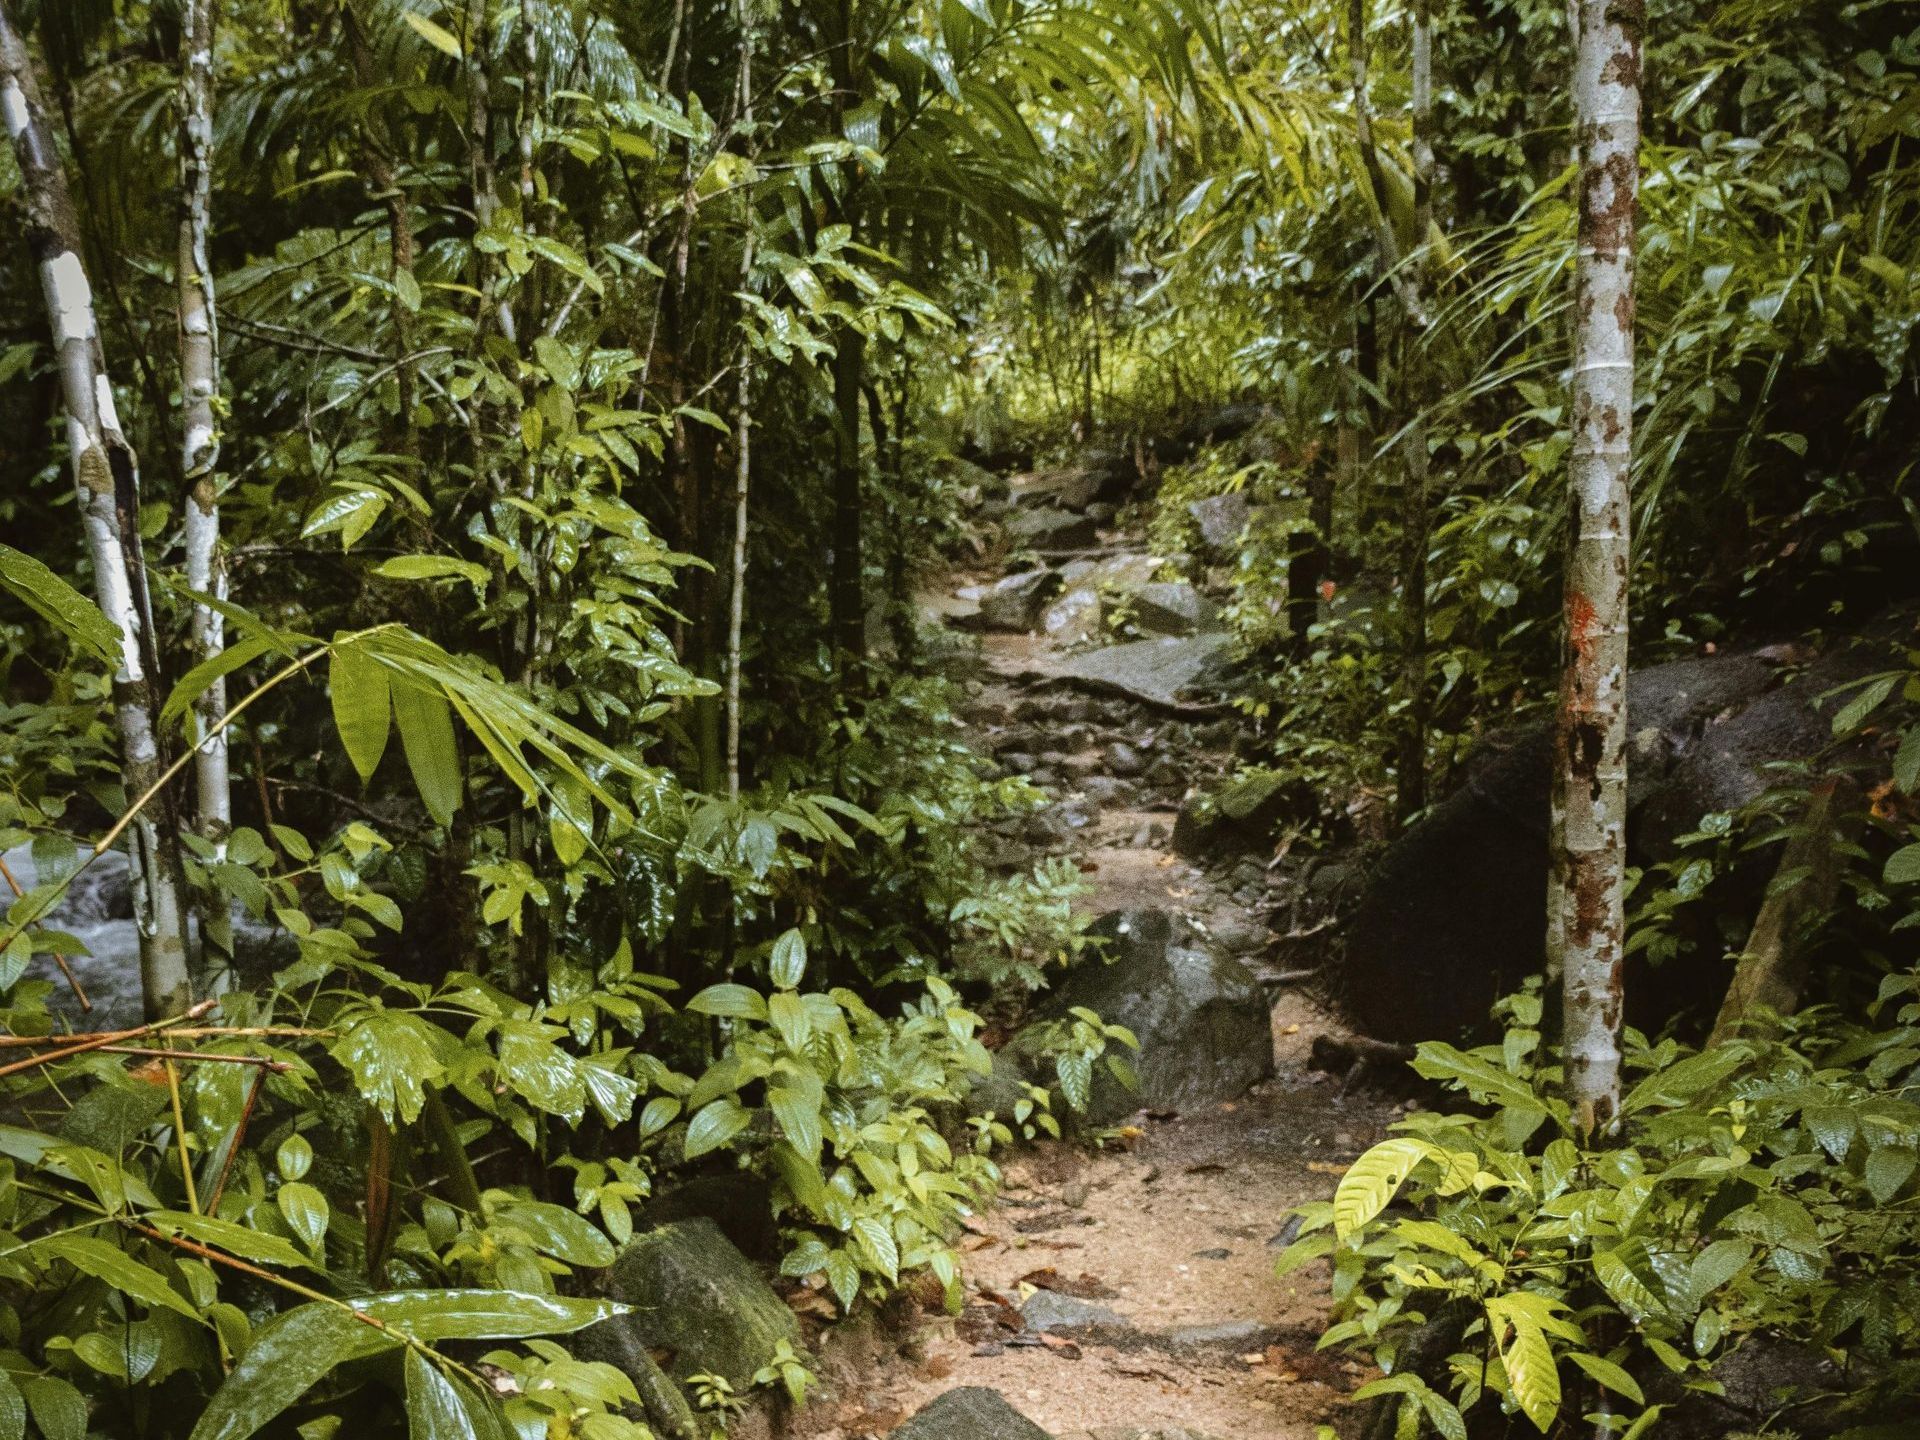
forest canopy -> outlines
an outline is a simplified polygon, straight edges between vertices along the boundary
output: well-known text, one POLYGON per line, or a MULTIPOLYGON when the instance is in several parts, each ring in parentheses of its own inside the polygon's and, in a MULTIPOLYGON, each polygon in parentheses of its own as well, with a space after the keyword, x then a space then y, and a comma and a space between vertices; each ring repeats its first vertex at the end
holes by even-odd
POLYGON ((1920 971, 1920 635, 1920 25, 1890 0, 0 0, 0 857, 0 1435, 706 1437, 758 1397, 800 1412, 819 1384, 799 1329, 747 1365, 688 1373, 643 1334, 635 1240, 711 1212, 814 1329, 913 1299, 966 1314, 965 1235, 1024 1146, 1139 1142, 1165 1042, 1069 989, 1128 946, 1095 925, 1106 822, 1196 864, 1241 922, 1260 1081, 1272 1082, 1271 992, 1304 983, 1339 1022, 1341 1089, 1396 1084, 1413 1110, 1299 1212, 1282 1271, 1324 1274, 1326 1340, 1363 1356, 1367 1381, 1330 1422, 1383 1434, 1665 1433, 1745 1346, 1800 1345, 1845 1375, 1822 1404, 1773 1414, 1800 1434, 1893 1434, 1920 1386, 1920 971), (1111 668, 1149 642, 1181 673, 1111 668))

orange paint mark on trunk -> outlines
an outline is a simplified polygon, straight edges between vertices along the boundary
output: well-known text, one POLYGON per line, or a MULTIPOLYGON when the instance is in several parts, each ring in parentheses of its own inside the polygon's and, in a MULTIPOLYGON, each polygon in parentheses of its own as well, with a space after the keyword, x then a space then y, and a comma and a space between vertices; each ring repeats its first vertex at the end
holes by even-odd
POLYGON ((1594 663, 1595 649, 1599 638, 1598 617, 1594 605, 1584 593, 1573 592, 1567 598, 1568 640, 1582 667, 1594 663))

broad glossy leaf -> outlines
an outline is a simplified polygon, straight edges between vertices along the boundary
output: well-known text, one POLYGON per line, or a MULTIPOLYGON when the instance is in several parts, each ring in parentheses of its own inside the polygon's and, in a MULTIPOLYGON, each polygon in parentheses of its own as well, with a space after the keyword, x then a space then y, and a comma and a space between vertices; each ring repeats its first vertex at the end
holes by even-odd
POLYGON ((773 944, 769 964, 769 974, 774 985, 784 990, 794 989, 800 984, 805 972, 807 960, 807 949, 804 937, 798 929, 790 929, 782 934, 773 944))
POLYGON ((1339 1239, 1346 1240, 1376 1217, 1392 1199, 1413 1169, 1426 1156, 1427 1148, 1423 1142, 1409 1137, 1397 1137, 1380 1143, 1363 1154, 1342 1177, 1333 1202, 1335 1231, 1339 1239))
POLYGON ((275 1198, 278 1207, 290 1227, 310 1251, 318 1252, 325 1237, 330 1219, 330 1206, 324 1195, 318 1190, 302 1182, 290 1182, 282 1185, 275 1198))
POLYGON ((113 668, 119 665, 120 635, 114 625, 99 608, 39 560, 0 543, 0 585, 80 647, 113 668))
POLYGON ((410 1440, 480 1440, 473 1421, 451 1381, 417 1351, 408 1349, 404 1363, 406 1405, 410 1440))
POLYGON ((390 731, 391 710, 389 677, 386 667, 349 644, 336 647, 329 660, 331 703, 336 729, 347 753, 363 783, 371 780, 383 756, 390 731))
POLYGON ((72 1233, 39 1242, 33 1247, 38 1254, 65 1261, 84 1273, 103 1281, 116 1290, 151 1308, 166 1308, 198 1322, 201 1317, 194 1305, 170 1286, 163 1275, 105 1240, 72 1233))
POLYGON ((143 1217, 155 1227, 259 1264, 315 1269, 313 1262, 285 1239, 216 1217, 156 1209, 143 1217))
POLYGON ((424 39, 435 48, 455 59, 464 59, 459 39, 439 24, 421 14, 408 10, 402 12, 407 23, 424 39))
POLYGON ((444 696, 403 680, 392 686, 393 711, 409 767, 422 800, 436 824, 449 825, 463 798, 462 775, 450 709, 444 696))
POLYGON ((607 1299, 567 1297, 503 1290, 469 1289, 395 1291, 351 1300, 351 1307, 428 1344, 448 1340, 513 1340, 572 1333, 623 1313, 630 1308, 607 1299))
POLYGON ((10 1376, 0 1369, 0 1440, 24 1440, 27 1417, 27 1412, 24 1398, 10 1376))
POLYGON ((21 1387, 32 1418, 45 1440, 85 1440, 88 1426, 88 1413, 85 1399, 71 1383, 56 1376, 39 1375, 25 1381, 21 1387))
POLYGON ((221 1387, 211 1397, 192 1433, 191 1440, 246 1440, 284 1412, 339 1365, 393 1346, 399 1342, 338 1306, 317 1302, 303 1305, 274 1318, 258 1330, 221 1387))
POLYGON ((749 1125, 751 1116, 734 1097, 729 1095, 713 1101, 701 1109, 689 1123, 684 1142, 684 1158, 691 1160, 724 1146, 749 1125))
POLYGON ((759 993, 743 985, 727 983, 707 987, 687 1002, 686 1008, 692 1012, 720 1017, 756 1020, 765 1020, 768 1015, 767 1003, 759 993))
POLYGON ((548 1202, 517 1201, 496 1211, 496 1218, 527 1234, 538 1250, 571 1264, 599 1268, 612 1264, 615 1258, 614 1248, 604 1235, 585 1218, 572 1210, 548 1202))

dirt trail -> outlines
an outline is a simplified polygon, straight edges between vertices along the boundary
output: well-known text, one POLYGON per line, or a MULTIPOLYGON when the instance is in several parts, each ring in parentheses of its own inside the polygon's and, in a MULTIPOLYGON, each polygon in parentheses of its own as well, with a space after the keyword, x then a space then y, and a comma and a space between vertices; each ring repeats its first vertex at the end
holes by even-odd
MULTIPOLYGON (((1342 1167, 1385 1133, 1392 1107, 1369 1094, 1341 1095, 1341 1079, 1309 1068, 1311 1041, 1339 1024, 1296 990, 1273 986, 1276 1076, 1243 1097, 1198 1114, 1137 1117, 1126 1142, 1099 1151, 1057 1144, 1013 1154, 1003 1195, 964 1239, 969 1305, 959 1319, 925 1313, 893 1352, 842 1367, 855 1386, 826 1435, 841 1440, 883 1436, 941 1392, 966 1385, 992 1387, 1053 1436, 1081 1440, 1270 1440, 1312 1437, 1363 1379, 1355 1365, 1313 1350, 1328 1309, 1323 1266, 1280 1280, 1272 1274, 1289 1206, 1328 1195, 1342 1167), (1093 1330, 1035 1335, 1015 1314, 1036 1286, 1109 1311, 1093 1330)), ((1232 722, 1074 692, 1050 680, 1066 648, 1041 634, 985 633, 967 712, 976 743, 1008 769, 1028 772, 1056 797, 1048 810, 1000 830, 1009 870, 1048 854, 1071 857, 1089 884, 1088 911, 1151 906, 1178 912, 1274 982, 1278 980, 1260 861, 1241 858, 1209 872, 1175 854, 1169 844, 1182 795, 1227 769, 1232 722)), ((928 608, 964 618, 969 604, 949 597, 1000 579, 1000 570, 953 577, 928 608)), ((1140 552, 1144 545, 1126 532, 1103 531, 1091 559, 1140 552)))

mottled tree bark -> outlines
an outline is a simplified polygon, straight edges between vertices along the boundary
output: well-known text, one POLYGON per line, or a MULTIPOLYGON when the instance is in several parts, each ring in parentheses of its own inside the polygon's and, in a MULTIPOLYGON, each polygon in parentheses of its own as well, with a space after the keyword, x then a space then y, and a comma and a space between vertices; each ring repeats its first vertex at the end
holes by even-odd
MULTIPOLYGON (((113 692, 124 782, 129 797, 147 796, 164 768, 155 718, 158 665, 138 522, 139 482, 137 459, 121 429, 100 343, 92 289, 79 252, 78 229, 64 172, 54 148, 29 53, 4 0, 0 0, 0 109, 21 175, 29 243, 37 265, 51 327, 77 494, 100 607, 121 637, 113 692)), ((130 825, 135 909, 146 1011, 153 1019, 181 1013, 192 1001, 178 837, 165 796, 159 796, 130 825)))
POLYGON ((1616 1123, 1620 1090, 1620 1032, 1623 1004, 1629 545, 1634 383, 1634 262, 1640 138, 1640 80, 1644 0, 1582 0, 1574 80, 1580 206, 1572 396, 1570 546, 1565 592, 1565 644, 1557 726, 1552 836, 1554 895, 1550 897, 1549 964, 1561 975, 1567 1092, 1576 1127, 1585 1136, 1605 1135, 1616 1123))
MULTIPOLYGON (((210 259, 211 224, 214 0, 182 0, 179 137, 180 212, 176 267, 182 410, 182 472, 186 481, 185 536, 187 582, 195 592, 219 599, 227 598, 227 575, 220 549, 218 470, 220 440, 215 405, 220 383, 216 305, 210 259)), ((194 705, 196 830, 223 860, 232 823, 228 739, 218 723, 226 712, 226 685, 223 678, 210 684, 194 705)), ((211 890, 200 907, 202 941, 210 952, 232 959, 232 906, 211 890)), ((225 649, 223 615, 210 604, 195 601, 192 618, 192 647, 195 664, 211 660, 225 649)))

